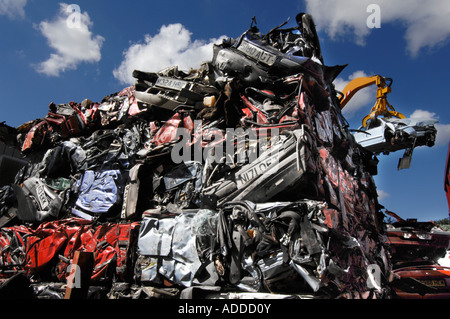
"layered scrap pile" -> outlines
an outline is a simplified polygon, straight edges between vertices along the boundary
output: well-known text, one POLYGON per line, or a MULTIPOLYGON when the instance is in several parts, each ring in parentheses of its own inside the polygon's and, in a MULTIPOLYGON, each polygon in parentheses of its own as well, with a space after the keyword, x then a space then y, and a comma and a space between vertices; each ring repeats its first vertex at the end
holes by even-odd
POLYGON ((17 174, 15 184, 2 188, 2 209, 10 218, 1 225, 1 275, 4 279, 23 270, 29 277, 36 295, 57 298, 67 280, 71 261, 76 251, 94 252, 95 259, 91 280, 91 287, 100 287, 108 298, 197 297, 223 297, 232 292, 267 293, 295 296, 304 295, 328 298, 384 297, 387 290, 387 282, 391 269, 385 246, 384 233, 373 178, 377 164, 372 154, 361 148, 354 140, 341 113, 332 82, 344 66, 328 67, 324 65, 312 18, 307 14, 298 14, 295 28, 276 27, 263 36, 254 25, 238 39, 229 39, 214 47, 212 60, 187 73, 173 67, 157 72, 135 71, 136 84, 97 103, 86 100, 79 104, 51 105, 47 117, 23 125, 17 129, 21 149, 31 162, 17 174))

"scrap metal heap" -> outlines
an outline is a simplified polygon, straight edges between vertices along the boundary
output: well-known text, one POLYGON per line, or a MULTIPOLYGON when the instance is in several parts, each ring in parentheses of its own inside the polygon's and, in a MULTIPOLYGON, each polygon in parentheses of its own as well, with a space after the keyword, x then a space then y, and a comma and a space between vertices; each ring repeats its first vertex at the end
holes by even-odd
POLYGON ((176 65, 155 73, 135 70, 136 84, 95 103, 87 99, 81 103, 50 104, 47 117, 24 124, 17 129, 20 147, 30 162, 18 172, 14 184, 2 187, 2 222, 0 234, 0 277, 11 281, 19 274, 26 276, 34 296, 40 298, 62 298, 74 275, 71 268, 76 252, 92 253, 93 263, 88 297, 127 298, 229 298, 232 293, 251 293, 272 296, 327 298, 383 298, 388 296, 391 267, 376 187, 372 176, 377 173, 377 162, 373 154, 357 144, 342 115, 333 81, 345 66, 328 67, 324 65, 316 32, 310 14, 298 14, 296 27, 283 29, 284 23, 264 35, 254 26, 237 39, 228 39, 214 48, 212 60, 189 72, 179 71, 176 65))

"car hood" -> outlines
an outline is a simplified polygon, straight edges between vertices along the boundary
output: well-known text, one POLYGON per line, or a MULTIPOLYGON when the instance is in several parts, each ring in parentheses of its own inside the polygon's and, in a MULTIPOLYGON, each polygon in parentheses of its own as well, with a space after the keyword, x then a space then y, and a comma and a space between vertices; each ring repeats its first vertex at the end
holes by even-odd
POLYGON ((384 118, 383 120, 386 122, 391 123, 395 125, 399 125, 403 124, 410 127, 414 127, 416 128, 433 126, 434 124, 438 123, 438 120, 421 118, 408 118, 404 119, 392 118, 384 118))

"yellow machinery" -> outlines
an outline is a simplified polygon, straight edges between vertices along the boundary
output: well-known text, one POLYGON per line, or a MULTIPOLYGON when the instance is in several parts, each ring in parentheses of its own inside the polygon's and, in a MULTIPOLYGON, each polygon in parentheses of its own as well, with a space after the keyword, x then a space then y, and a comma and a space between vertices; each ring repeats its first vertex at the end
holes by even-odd
POLYGON ((381 115, 387 117, 392 117, 392 116, 403 119, 406 117, 403 114, 396 112, 394 108, 391 106, 387 100, 387 94, 391 93, 391 89, 392 79, 383 77, 379 75, 369 77, 360 77, 353 80, 347 84, 342 93, 343 95, 340 99, 340 106, 342 110, 345 106, 353 96, 355 94, 360 90, 371 85, 377 84, 377 98, 376 102, 371 111, 368 115, 364 117, 362 123, 365 128, 369 119, 374 119, 381 115), (389 82, 388 84, 385 82, 389 82))

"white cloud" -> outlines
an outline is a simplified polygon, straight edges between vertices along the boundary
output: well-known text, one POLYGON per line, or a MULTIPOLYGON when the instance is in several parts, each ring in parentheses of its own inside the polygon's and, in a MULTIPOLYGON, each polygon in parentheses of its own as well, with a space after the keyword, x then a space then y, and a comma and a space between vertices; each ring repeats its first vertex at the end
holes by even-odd
POLYGON ((418 119, 433 120, 437 120, 436 113, 420 109, 416 109, 410 116, 411 119, 418 119))
POLYGON ((22 18, 25 17, 25 13, 24 8, 27 4, 27 0, 0 0, 0 15, 5 15, 9 17, 10 18, 14 18, 18 17, 22 18))
POLYGON ((59 76, 61 72, 69 70, 75 70, 79 64, 84 62, 93 63, 101 60, 101 49, 105 39, 101 36, 93 34, 90 30, 93 24, 88 14, 79 12, 75 19, 72 19, 73 14, 68 4, 60 4, 60 12, 53 21, 43 21, 37 27, 40 32, 46 37, 49 45, 56 52, 51 54, 49 59, 36 65, 36 70, 41 73, 51 76, 59 76))
MULTIPOLYGON (((350 118, 359 110, 364 107, 369 107, 368 112, 374 104, 376 100, 376 87, 367 87, 360 90, 353 96, 345 107, 342 111, 345 116, 350 118)), ((366 77, 370 76, 361 70, 357 70, 346 79, 340 78, 340 77, 335 80, 334 83, 336 90, 342 92, 347 84, 352 80, 356 78, 362 77, 366 77)))
POLYGON ((447 146, 449 145, 450 137, 450 124, 439 124, 439 123, 435 125, 435 126, 437 130, 436 143, 437 146, 447 146))
POLYGON ((378 189, 377 192, 378 196, 378 200, 380 201, 388 197, 390 197, 390 194, 380 189, 378 189))
MULTIPOLYGON (((437 123, 435 126, 437 130, 436 143, 437 146, 448 146, 450 139, 450 124, 446 124, 437 123)), ((435 120, 439 120, 439 118, 434 112, 430 112, 425 110, 417 109, 410 116, 410 118, 415 119, 423 119, 427 120, 431 119, 435 120)))
POLYGON ((167 67, 176 66, 181 70, 188 70, 191 68, 198 68, 202 62, 211 60, 213 53, 213 44, 224 38, 223 36, 218 39, 210 39, 209 41, 191 40, 192 33, 181 24, 171 24, 162 26, 158 34, 153 36, 146 34, 143 42, 132 44, 128 49, 124 51, 124 59, 119 67, 113 71, 114 77, 124 84, 129 84, 133 83, 132 72, 136 69, 149 72, 157 72, 167 67))
MULTIPOLYGON (((450 2, 446 0, 399 1, 385 0, 379 0, 375 3, 379 5, 381 12, 381 28, 383 28, 383 24, 397 22, 406 28, 405 35, 405 39, 407 43, 407 50, 413 57, 417 55, 421 49, 427 47, 432 48, 446 42, 450 36, 450 2)), ((319 31, 324 31, 333 39, 346 36, 350 33, 354 33, 356 44, 365 45, 365 39, 369 34, 371 30, 367 25, 367 20, 372 13, 367 11, 368 5, 375 2, 371 0, 306 0, 307 10, 313 17, 319 31)))

